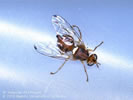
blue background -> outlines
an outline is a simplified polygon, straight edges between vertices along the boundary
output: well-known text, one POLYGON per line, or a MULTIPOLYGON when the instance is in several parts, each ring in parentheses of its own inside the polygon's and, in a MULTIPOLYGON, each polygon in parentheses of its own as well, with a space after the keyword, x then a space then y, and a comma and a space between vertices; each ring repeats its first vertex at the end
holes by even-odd
POLYGON ((133 39, 132 41, 133 33, 133 4, 132 0, 0 0, 0 99, 15 100, 21 99, 22 100, 39 100, 37 99, 50 100, 54 99, 58 100, 60 99, 73 100, 132 100, 133 96, 133 79, 132 81, 133 73, 133 39), (85 73, 82 64, 78 61, 71 61, 67 62, 60 72, 53 76, 48 73, 56 71, 63 62, 62 60, 54 59, 39 54, 34 50, 33 45, 37 42, 43 41, 46 42, 52 41, 56 42, 55 34, 56 34, 51 22, 51 17, 55 14, 63 16, 72 26, 74 24, 79 26, 83 35, 83 39, 86 44, 89 48, 93 48, 102 41, 104 41, 104 44, 98 48, 96 52, 98 56, 98 60, 101 64, 100 69, 97 69, 96 66, 90 67, 86 65, 89 77, 89 81, 87 84, 85 73))

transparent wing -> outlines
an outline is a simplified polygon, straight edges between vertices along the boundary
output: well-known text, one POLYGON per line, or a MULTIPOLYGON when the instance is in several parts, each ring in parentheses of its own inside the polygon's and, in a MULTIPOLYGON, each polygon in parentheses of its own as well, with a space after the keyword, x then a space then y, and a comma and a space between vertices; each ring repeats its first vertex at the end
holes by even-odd
POLYGON ((63 59, 67 59, 70 57, 66 54, 62 54, 64 53, 58 49, 54 44, 50 43, 44 43, 38 42, 40 43, 36 43, 34 46, 35 50, 39 53, 43 55, 48 56, 54 58, 63 59))
POLYGON ((82 35, 79 28, 77 27, 79 26, 73 25, 71 26, 65 19, 60 16, 54 15, 52 17, 52 22, 57 34, 62 35, 67 34, 73 37, 75 42, 81 42, 82 40, 82 35), (76 29, 75 28, 77 28, 77 32, 76 29))

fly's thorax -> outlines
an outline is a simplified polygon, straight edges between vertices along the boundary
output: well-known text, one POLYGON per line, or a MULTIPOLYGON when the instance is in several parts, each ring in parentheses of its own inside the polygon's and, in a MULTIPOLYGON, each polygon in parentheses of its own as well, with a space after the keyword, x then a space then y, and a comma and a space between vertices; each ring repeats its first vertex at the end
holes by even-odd
POLYGON ((80 46, 78 46, 74 48, 73 51, 73 58, 79 60, 83 61, 88 59, 89 55, 88 50, 87 51, 84 47, 80 46))

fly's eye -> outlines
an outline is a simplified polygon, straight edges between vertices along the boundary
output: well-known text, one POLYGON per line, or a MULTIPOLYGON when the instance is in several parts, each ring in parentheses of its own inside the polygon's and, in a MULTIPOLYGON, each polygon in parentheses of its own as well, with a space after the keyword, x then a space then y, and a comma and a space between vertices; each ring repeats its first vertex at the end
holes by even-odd
POLYGON ((93 54, 95 62, 97 59, 97 55, 95 54, 93 54))
POLYGON ((95 58, 94 60, 93 58, 93 62, 96 62, 95 58))

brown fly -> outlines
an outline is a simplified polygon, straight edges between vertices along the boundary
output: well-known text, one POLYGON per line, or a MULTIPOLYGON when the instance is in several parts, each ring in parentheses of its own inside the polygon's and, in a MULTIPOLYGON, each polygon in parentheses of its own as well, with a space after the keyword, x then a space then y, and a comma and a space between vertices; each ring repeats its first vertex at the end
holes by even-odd
POLYGON ((35 50, 40 53, 46 56, 48 56, 54 58, 62 59, 64 60, 63 64, 59 67, 57 71, 53 72, 50 73, 52 74, 56 74, 64 65, 68 60, 80 60, 83 65, 85 73, 86 73, 87 79, 86 81, 88 81, 88 75, 84 62, 85 60, 88 66, 92 66, 92 65, 96 64, 97 68, 99 68, 100 63, 97 62, 98 57, 96 56, 98 55, 92 53, 104 42, 102 42, 93 49, 87 49, 82 39, 82 35, 80 30, 78 26, 74 25, 70 25, 63 17, 57 15, 53 15, 52 18, 52 22, 54 27, 56 31, 57 42, 56 45, 55 45, 51 43, 47 44, 43 43, 38 43, 34 45, 35 50))

